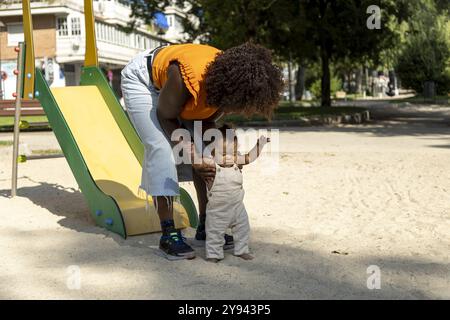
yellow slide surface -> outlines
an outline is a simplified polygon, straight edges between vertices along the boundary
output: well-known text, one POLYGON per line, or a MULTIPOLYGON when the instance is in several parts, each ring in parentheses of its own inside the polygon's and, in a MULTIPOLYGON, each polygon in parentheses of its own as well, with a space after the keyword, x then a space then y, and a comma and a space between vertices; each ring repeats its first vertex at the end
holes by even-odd
MULTIPOLYGON (((100 190, 114 199, 121 210, 128 236, 152 232, 156 232, 161 230, 158 216, 151 201, 146 205, 147 201, 138 195, 142 168, 112 115, 98 88, 94 86, 79 86, 75 87, 53 88, 51 90, 58 105, 68 125, 85 161, 91 175, 100 190)), ((189 221, 186 211, 179 203, 174 203, 174 219, 177 228, 185 228, 189 226, 189 221)))

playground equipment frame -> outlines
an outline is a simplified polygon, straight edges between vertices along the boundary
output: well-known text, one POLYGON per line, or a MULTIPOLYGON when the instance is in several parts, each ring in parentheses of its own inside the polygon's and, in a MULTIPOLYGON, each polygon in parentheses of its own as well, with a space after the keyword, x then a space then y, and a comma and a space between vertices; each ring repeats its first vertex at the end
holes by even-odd
MULTIPOLYGON (((34 69, 34 51, 28 49, 33 42, 32 37, 32 19, 30 9, 30 0, 23 0, 25 45, 26 53, 24 66, 26 75, 23 79, 24 89, 24 97, 31 99, 35 97, 40 101, 62 150, 80 188, 86 198, 91 214, 97 225, 119 234, 124 237, 130 234, 127 229, 119 206, 113 197, 106 194, 98 187, 91 174, 69 126, 64 117, 51 91, 40 70, 34 69), (32 71, 27 63, 33 64, 32 71)), ((81 77, 81 86, 96 86, 114 119, 115 123, 122 133, 135 157, 142 167, 144 150, 143 145, 129 119, 109 85, 98 65, 98 57, 97 53, 92 0, 84 0, 85 10, 86 48, 85 61, 81 77)), ((191 226, 196 227, 198 223, 198 217, 196 207, 190 196, 184 189, 180 187, 180 202, 187 214, 191 226)), ((21 119, 19 114, 17 120, 21 119)))

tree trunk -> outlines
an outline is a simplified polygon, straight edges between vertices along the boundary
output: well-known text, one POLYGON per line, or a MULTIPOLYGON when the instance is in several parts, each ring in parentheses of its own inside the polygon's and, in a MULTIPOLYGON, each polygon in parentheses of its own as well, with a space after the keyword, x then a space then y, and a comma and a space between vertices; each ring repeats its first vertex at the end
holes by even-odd
POLYGON ((292 62, 290 59, 288 62, 288 78, 289 96, 289 101, 291 102, 295 102, 295 88, 293 80, 292 71, 292 62))
POLYGON ((362 94, 363 89, 363 71, 361 67, 360 66, 357 70, 356 75, 356 93, 358 94, 362 94))
POLYGON ((331 48, 332 48, 329 36, 327 32, 323 27, 323 24, 326 24, 326 15, 328 6, 332 1, 324 0, 319 0, 319 8, 320 18, 318 22, 319 33, 320 41, 320 49, 322 74, 321 83, 321 107, 331 107, 331 83, 330 66, 331 48))
POLYGON ((321 80, 321 106, 324 107, 331 107, 331 82, 329 54, 327 51, 326 45, 322 45, 321 52, 322 79, 321 80))
POLYGON ((365 65, 364 70, 363 87, 363 94, 364 98, 365 98, 368 91, 369 85, 369 71, 367 67, 365 65))
POLYGON ((434 81, 425 81, 424 86, 423 85, 424 89, 423 94, 425 99, 434 99, 436 94, 436 85, 434 81))
POLYGON ((300 65, 297 72, 296 91, 296 96, 297 100, 302 100, 305 89, 305 79, 306 67, 302 65, 300 65))

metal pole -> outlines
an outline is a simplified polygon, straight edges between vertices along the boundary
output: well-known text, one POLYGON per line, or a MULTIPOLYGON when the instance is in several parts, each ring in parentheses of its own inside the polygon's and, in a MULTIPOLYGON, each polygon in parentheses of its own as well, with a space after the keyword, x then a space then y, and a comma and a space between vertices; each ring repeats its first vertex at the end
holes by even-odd
MULTIPOLYGON (((2 62, 1 49, 0 51, 0 100, 3 100, 4 94, 3 90, 4 86, 4 82, 2 78, 1 79, 1 75, 2 67, 1 69, 2 62)), ((1 20, 0 23, 0 33, 3 32, 3 27, 4 29, 5 25, 1 20)), ((1 35, 0 37, 0 49, 1 47, 1 35)))
POLYGON ((18 155, 20 126, 19 126, 21 110, 22 96, 23 71, 24 67, 24 59, 23 50, 25 49, 25 45, 23 42, 19 44, 18 61, 17 67, 18 73, 17 75, 16 90, 15 115, 14 122, 13 152, 12 175, 12 180, 11 197, 15 197, 17 194, 17 187, 18 165, 18 155))
POLYGON ((98 53, 96 45, 95 24, 95 20, 93 6, 93 0, 84 0, 85 30, 86 47, 85 52, 85 58, 84 67, 98 66, 98 53))
POLYGON ((24 41, 26 45, 25 58, 24 68, 23 91, 23 95, 22 95, 25 100, 31 100, 34 98, 35 72, 35 57, 34 53, 33 30, 32 18, 30 4, 30 0, 22 0, 23 24, 24 37, 24 41))
POLYGON ((292 84, 292 69, 291 62, 289 59, 288 64, 288 84, 289 100, 291 103, 293 99, 292 84))

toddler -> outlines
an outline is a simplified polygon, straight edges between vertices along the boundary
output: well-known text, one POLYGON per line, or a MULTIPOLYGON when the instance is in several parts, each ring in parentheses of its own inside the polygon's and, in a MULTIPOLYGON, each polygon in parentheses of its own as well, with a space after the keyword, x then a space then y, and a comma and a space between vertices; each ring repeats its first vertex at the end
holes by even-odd
POLYGON ((243 201, 244 196, 242 170, 243 165, 249 164, 258 158, 262 149, 266 143, 271 141, 262 135, 258 140, 256 145, 249 153, 242 155, 237 150, 238 144, 237 137, 234 130, 227 125, 225 125, 218 129, 223 133, 220 141, 215 141, 215 148, 212 153, 216 167, 215 177, 210 180, 206 180, 208 201, 206 211, 206 257, 208 261, 217 262, 224 258, 223 247, 225 241, 224 236, 227 229, 230 227, 234 238, 234 255, 247 260, 254 259, 249 253, 248 247, 250 231, 248 216, 243 201), (222 146, 224 150, 217 150, 222 146))

